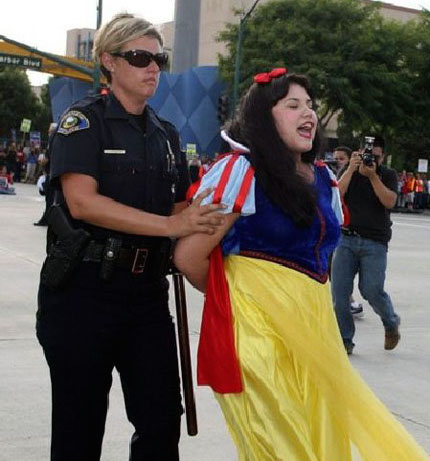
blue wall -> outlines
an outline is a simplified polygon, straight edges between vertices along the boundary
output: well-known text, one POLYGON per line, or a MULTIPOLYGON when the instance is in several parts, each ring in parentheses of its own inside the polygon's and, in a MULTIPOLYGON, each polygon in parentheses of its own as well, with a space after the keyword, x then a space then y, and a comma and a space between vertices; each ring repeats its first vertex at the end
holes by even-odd
MULTIPOLYGON (((149 102, 159 115, 173 123, 179 131, 184 149, 187 143, 197 144, 197 153, 213 156, 219 149, 221 141, 219 134, 220 125, 217 116, 218 99, 224 88, 218 77, 218 68, 213 66, 207 66, 193 68, 180 74, 161 73, 159 87, 155 95, 149 102)), ((58 120, 62 113, 74 102, 86 96, 92 89, 93 85, 68 78, 53 79, 50 85, 50 91, 54 121, 58 120)))

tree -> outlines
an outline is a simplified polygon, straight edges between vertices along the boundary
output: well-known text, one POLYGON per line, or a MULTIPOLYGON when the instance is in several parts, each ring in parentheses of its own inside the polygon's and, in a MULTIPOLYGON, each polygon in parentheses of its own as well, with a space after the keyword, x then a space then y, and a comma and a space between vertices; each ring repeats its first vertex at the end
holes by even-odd
MULTIPOLYGON (((246 22, 243 39, 240 92, 249 87, 253 75, 277 67, 288 67, 290 72, 304 73, 310 77, 319 103, 318 114, 324 128, 336 114, 340 133, 349 139, 359 133, 382 133, 393 142, 400 133, 417 123, 416 117, 424 113, 418 106, 429 107, 428 90, 428 65, 429 19, 416 24, 403 24, 385 20, 379 15, 377 3, 365 4, 358 0, 274 0, 260 6, 246 22), (422 102, 417 101, 416 90, 425 97, 422 102)), ((219 57, 220 74, 226 82, 232 85, 238 26, 230 24, 219 35, 219 40, 226 43, 228 54, 219 57)))
POLYGON ((19 130, 21 122, 23 118, 34 120, 34 117, 38 110, 38 103, 37 98, 33 93, 27 76, 24 70, 7 67, 0 67, 0 135, 9 138, 11 129, 15 129, 19 130))
POLYGON ((403 125, 392 131, 391 142, 391 150, 396 153, 394 166, 400 169, 406 168, 409 172, 416 170, 419 158, 430 158, 430 119, 428 115, 430 104, 430 82, 429 78, 430 72, 430 12, 426 11, 421 14, 421 20, 408 24, 408 50, 405 56, 405 65, 408 69, 412 86, 411 93, 412 97, 408 109, 409 115, 405 120, 403 125))
MULTIPOLYGON (((243 41, 243 62, 247 65, 242 67, 242 90, 250 85, 252 75, 277 66, 287 66, 290 71, 307 74, 312 80, 321 104, 319 112, 322 126, 326 126, 332 117, 340 110, 347 112, 350 119, 364 121, 368 113, 372 112, 380 106, 375 102, 390 82, 384 64, 391 61, 388 56, 381 56, 381 50, 376 46, 373 31, 378 20, 375 5, 365 6, 357 0, 274 0, 259 7, 246 24, 243 41), (365 91, 369 97, 364 101, 359 91, 365 91)), ((231 25, 219 35, 220 40, 228 42, 229 56, 219 58, 221 75, 231 82, 235 52, 235 42, 237 34, 237 25, 231 25)))
POLYGON ((47 139, 47 135, 50 124, 52 121, 52 116, 51 103, 49 91, 49 84, 44 84, 41 89, 41 96, 40 100, 37 105, 37 111, 34 118, 34 129, 41 132, 42 139, 47 139))

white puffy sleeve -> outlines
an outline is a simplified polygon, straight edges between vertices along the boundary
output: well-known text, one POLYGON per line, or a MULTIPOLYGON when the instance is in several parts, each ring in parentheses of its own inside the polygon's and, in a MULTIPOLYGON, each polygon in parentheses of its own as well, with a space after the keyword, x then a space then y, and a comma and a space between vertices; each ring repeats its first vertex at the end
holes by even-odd
POLYGON ((215 163, 202 178, 200 185, 194 197, 198 195, 208 188, 214 188, 214 191, 202 201, 202 205, 214 203, 222 203, 228 207, 219 211, 227 214, 233 212, 240 213, 245 216, 250 215, 255 213, 255 186, 254 169, 244 155, 231 154, 224 157, 215 163))

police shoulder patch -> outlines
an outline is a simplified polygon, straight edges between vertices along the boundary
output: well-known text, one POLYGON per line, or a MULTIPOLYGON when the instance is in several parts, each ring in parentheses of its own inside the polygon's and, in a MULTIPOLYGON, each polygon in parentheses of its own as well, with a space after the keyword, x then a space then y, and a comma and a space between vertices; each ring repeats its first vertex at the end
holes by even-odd
POLYGON ((81 112, 76 110, 72 110, 67 112, 62 118, 57 132, 64 135, 68 135, 74 132, 89 128, 90 124, 88 118, 81 112))

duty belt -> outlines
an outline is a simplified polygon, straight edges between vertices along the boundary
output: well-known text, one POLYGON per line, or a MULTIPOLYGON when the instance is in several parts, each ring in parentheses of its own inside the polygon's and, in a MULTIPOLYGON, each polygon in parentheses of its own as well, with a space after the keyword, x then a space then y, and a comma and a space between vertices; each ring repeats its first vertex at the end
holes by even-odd
POLYGON ((352 229, 348 228, 346 228, 342 227, 341 230, 342 234, 346 235, 347 236, 357 236, 361 237, 361 235, 356 231, 352 229))
MULTIPOLYGON (((125 269, 133 274, 145 274, 155 276, 163 276, 167 274, 168 267, 170 259, 170 245, 167 243, 153 246, 147 248, 143 247, 121 248, 115 262, 115 266, 125 269)), ((94 241, 91 241, 85 251, 83 259, 84 262, 102 262, 105 249, 105 244, 94 241)))

